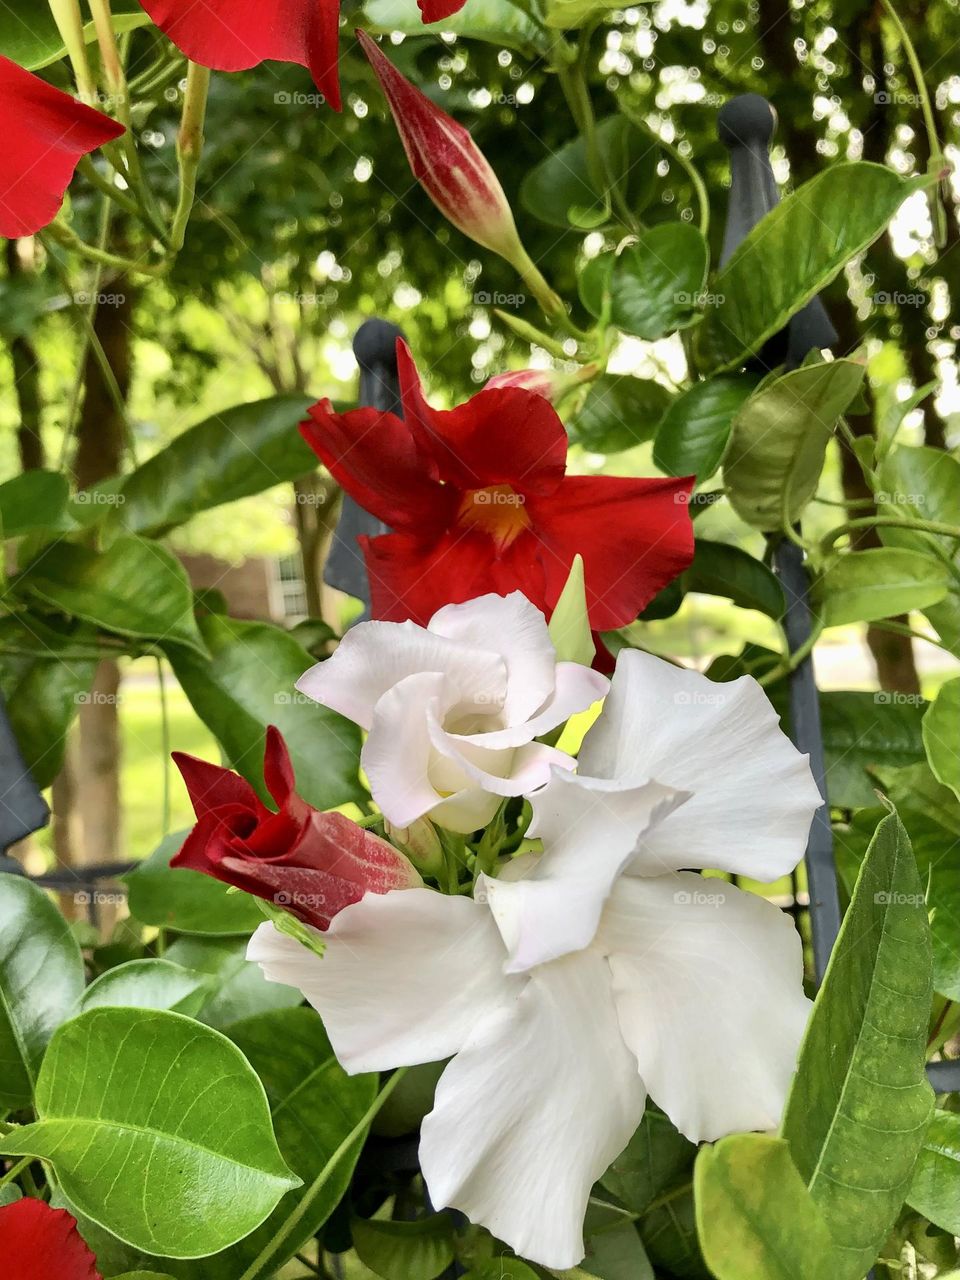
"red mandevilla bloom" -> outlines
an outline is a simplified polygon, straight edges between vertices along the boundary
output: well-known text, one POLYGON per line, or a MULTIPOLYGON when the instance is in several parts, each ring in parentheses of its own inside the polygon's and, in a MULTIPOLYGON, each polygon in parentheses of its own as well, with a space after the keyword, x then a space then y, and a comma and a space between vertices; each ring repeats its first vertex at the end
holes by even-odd
POLYGON ((366 407, 339 415, 326 399, 313 407, 300 432, 344 489, 365 509, 382 520, 396 532, 361 540, 369 575, 373 618, 426 624, 439 608, 493 591, 505 595, 517 589, 547 615, 555 607, 577 553, 583 557, 590 624, 596 632, 629 624, 657 592, 691 563, 694 536, 687 501, 694 479, 566 476, 567 435, 557 413, 543 396, 517 387, 485 389, 452 411, 437 411, 427 404, 409 349, 398 341, 398 361, 404 418, 366 407))
POLYGON ((52 1208, 37 1198, 23 1198, 0 1208, 0 1255, 4 1263, 4 1275, 13 1280, 101 1280, 94 1255, 78 1233, 76 1221, 66 1210, 52 1208))
POLYGON ((339 813, 318 811, 297 795, 289 753, 279 731, 271 725, 267 732, 264 766, 265 783, 280 811, 268 810, 247 781, 231 771, 182 753, 173 753, 199 821, 170 865, 199 871, 279 905, 320 930, 325 930, 334 916, 347 905, 359 901, 365 892, 384 893, 391 889, 415 887, 423 883, 414 868, 398 850, 339 813))
POLYGON ((124 126, 59 90, 7 58, 0 56, 0 120, 3 124, 4 144, 0 154, 0 236, 12 238, 32 235, 50 223, 57 214, 80 157, 123 134, 124 126))
MULTIPOLYGON (((143 0, 141 4, 152 20, 188 58, 202 66, 221 71, 237 71, 251 68, 266 60, 290 62, 309 68, 315 83, 333 107, 339 111, 341 104, 338 75, 339 0, 143 0)), ((459 10, 466 0, 417 0, 425 23, 439 20, 459 10)))

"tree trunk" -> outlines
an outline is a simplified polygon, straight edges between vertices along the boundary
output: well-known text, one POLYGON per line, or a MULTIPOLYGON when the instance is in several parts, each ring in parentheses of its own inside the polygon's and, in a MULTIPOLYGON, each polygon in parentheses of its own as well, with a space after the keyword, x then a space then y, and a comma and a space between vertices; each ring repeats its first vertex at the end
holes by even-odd
MULTIPOLYGON (((21 470, 41 469, 45 464, 45 453, 41 434, 42 404, 39 386, 39 366, 35 349, 29 338, 19 334, 11 339, 10 348, 14 379, 14 389, 17 400, 20 420, 17 430, 17 436, 21 470)), ((30 273, 27 263, 32 254, 31 242, 10 239, 6 244, 6 262, 10 279, 30 273)))

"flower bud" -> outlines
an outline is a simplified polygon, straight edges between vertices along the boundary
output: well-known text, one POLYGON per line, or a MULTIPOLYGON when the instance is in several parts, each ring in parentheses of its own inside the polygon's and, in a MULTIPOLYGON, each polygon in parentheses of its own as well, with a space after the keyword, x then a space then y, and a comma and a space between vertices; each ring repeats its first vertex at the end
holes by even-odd
POLYGON ((516 387, 536 393, 552 403, 556 403, 559 395, 566 387, 568 379, 554 371, 528 368, 520 370, 514 370, 495 375, 486 382, 485 389, 492 389, 506 387, 516 387))
POLYGON ((414 820, 410 826, 402 827, 394 826, 385 820, 384 825, 385 834, 400 848, 407 858, 420 873, 436 877, 444 865, 443 851, 440 839, 433 822, 427 816, 414 820))

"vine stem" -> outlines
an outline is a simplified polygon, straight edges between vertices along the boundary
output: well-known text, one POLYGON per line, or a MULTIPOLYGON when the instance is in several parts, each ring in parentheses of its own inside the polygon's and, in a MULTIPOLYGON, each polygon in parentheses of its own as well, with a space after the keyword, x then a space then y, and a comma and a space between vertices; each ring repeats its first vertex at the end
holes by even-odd
POLYGON ((929 521, 896 516, 877 515, 855 519, 836 527, 821 540, 820 547, 821 554, 828 554, 837 540, 848 533, 871 527, 896 527, 908 530, 928 533, 960 540, 960 527, 937 521, 929 521))
POLYGON ((48 0, 50 10, 70 61, 79 96, 88 105, 93 105, 97 98, 96 84, 92 75, 87 57, 82 16, 78 0, 48 0))
POLYGON ((399 1068, 388 1080, 364 1115, 334 1152, 291 1212, 277 1230, 270 1241, 239 1278, 239 1280, 256 1280, 268 1273, 265 1268, 272 1263, 280 1248, 307 1214, 337 1166, 354 1144, 359 1140, 406 1073, 407 1068, 399 1068))
POLYGON ((177 153, 179 173, 179 190, 178 201, 169 236, 170 254, 176 254, 183 246, 188 222, 195 202, 197 175, 204 142, 203 132, 210 79, 210 70, 190 61, 188 65, 187 80, 177 144, 177 153))
POLYGON ((11 1167, 0 1179, 0 1187, 2 1187, 15 1179, 28 1167, 34 1158, 28 1155, 24 1157, 11 1167))

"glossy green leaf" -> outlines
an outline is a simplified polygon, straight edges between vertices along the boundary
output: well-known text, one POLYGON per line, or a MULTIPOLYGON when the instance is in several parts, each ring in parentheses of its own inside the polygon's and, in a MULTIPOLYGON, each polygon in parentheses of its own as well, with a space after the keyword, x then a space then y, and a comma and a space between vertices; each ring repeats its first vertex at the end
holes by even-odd
POLYGON ((65 476, 58 472, 36 469, 26 471, 0 485, 0 539, 11 539, 39 529, 57 531, 69 526, 70 521, 65 518, 69 487, 65 476))
POLYGON ((30 1106, 47 1043, 58 1026, 73 1014, 83 989, 84 975, 80 951, 66 921, 46 894, 20 875, 0 874, 0 1108, 8 1110, 30 1106))
POLYGON ((586 398, 571 424, 572 441, 592 452, 610 454, 626 450, 651 439, 671 400, 671 395, 663 386, 652 380, 604 373, 591 385, 586 398))
POLYGON ((0 1207, 5 1205, 14 1203, 22 1198, 22 1193, 17 1185, 9 1183, 0 1187, 0 1207))
POLYGON ((80 1002, 81 1012, 93 1008, 122 1007, 174 1011, 191 1017, 198 1012, 208 995, 210 981, 207 976, 186 969, 166 959, 132 960, 108 970, 93 981, 84 993, 80 1002))
POLYGON ((39 788, 46 788, 59 773, 63 760, 67 732, 93 682, 97 663, 94 631, 86 626, 76 627, 72 636, 54 631, 34 615, 0 617, 0 686, 7 709, 10 724, 24 760, 39 788))
POLYGON ((945 597, 948 586, 948 569, 942 562, 923 552, 891 547, 884 547, 844 553, 834 560, 814 584, 812 595, 815 609, 825 627, 882 619, 934 604, 945 597))
POLYGON ((200 1021, 218 1028, 226 1028, 240 1020, 272 1011, 294 1007, 302 1003, 302 995, 296 990, 283 984, 267 982, 258 965, 246 959, 247 938, 181 937, 166 949, 165 958, 189 970, 210 975, 213 979, 211 993, 196 1015, 200 1021))
POLYGON ((802 367, 762 385, 745 403, 735 418, 723 468, 724 479, 732 507, 750 525, 765 530, 778 530, 793 523, 815 492, 824 461, 826 447, 836 423, 858 391, 864 376, 864 366, 849 359, 802 367))
POLYGON ((785 604, 783 590, 775 574, 761 561, 735 546, 697 538, 693 562, 681 577, 681 584, 685 592, 698 592, 730 598, 738 607, 757 610, 777 620, 783 615, 785 604))
POLYGON ((726 449, 735 416, 757 385, 757 378, 750 374, 729 374, 696 383, 671 403, 657 427, 654 445, 654 461, 661 471, 674 476, 695 475, 699 484, 710 478, 718 470, 726 449))
POLYGON ((608 313, 610 301, 610 286, 616 255, 612 252, 605 252, 585 262, 578 272, 577 281, 578 293, 584 306, 590 314, 599 319, 608 313))
POLYGON ((924 716, 922 729, 924 745, 931 770, 941 784, 948 787, 960 798, 960 677, 948 681, 944 684, 924 716))
MULTIPOLYGON (((560 148, 536 165, 523 182, 520 192, 521 202, 529 213, 548 225, 570 229, 572 211, 592 208, 600 195, 590 177, 585 142, 579 137, 560 148)), ((656 181, 656 168, 661 150, 651 138, 620 115, 614 115, 599 122, 596 129, 597 148, 609 177, 622 182, 627 202, 635 212, 641 212, 652 196, 656 181)))
POLYGON ((200 620, 200 633, 211 654, 209 661, 179 647, 168 653, 175 673, 195 710, 219 741, 229 765, 248 778, 266 800, 262 771, 266 727, 272 723, 280 729, 290 750, 296 774, 298 792, 312 805, 324 809, 364 797, 358 778, 360 735, 358 727, 295 691, 295 681, 312 665, 313 659, 290 635, 272 624, 236 620, 210 614, 200 620))
POLYGON ((697 337, 701 365, 708 369, 731 369, 743 363, 852 260, 881 234, 903 201, 918 188, 918 180, 905 180, 883 165, 861 162, 836 164, 824 170, 784 199, 754 227, 710 285, 720 302, 709 314, 697 337))
POLYGON ((8 1152, 50 1159, 65 1194, 86 1215, 137 1248, 173 1258, 201 1257, 230 1245, 261 1224, 285 1192, 298 1185, 277 1149, 263 1087, 240 1051, 226 1037, 179 1014, 149 1010, 105 1008, 89 1010, 61 1028, 52 1039, 40 1073, 36 1098, 39 1119, 3 1139, 8 1152))
POLYGON ((351 1226, 354 1248, 361 1262, 383 1280, 433 1280, 452 1263, 454 1256, 454 1224, 449 1214, 436 1214, 413 1222, 355 1219, 351 1226))
POLYGON ((519 1259, 506 1256, 476 1262, 461 1280, 536 1280, 538 1273, 530 1266, 519 1259))
POLYGON ((172 929, 179 933, 217 935, 251 933, 264 918, 254 898, 243 892, 231 892, 229 886, 201 873, 182 867, 170 867, 170 860, 181 848, 189 831, 184 830, 167 836, 150 856, 126 877, 129 910, 133 916, 145 924, 172 929))
POLYGON ((367 0, 363 8, 364 26, 374 32, 387 33, 398 31, 411 36, 433 36, 440 32, 449 32, 512 49, 522 53, 545 52, 549 44, 548 33, 520 7, 507 0, 470 0, 457 12, 445 17, 437 23, 425 24, 417 11, 411 12, 404 0, 367 0))
POLYGON ((924 1072, 927 1027, 932 991, 932 956, 924 891, 906 831, 895 811, 881 820, 866 856, 805 1035, 782 1126, 793 1159, 830 1232, 842 1263, 834 1275, 859 1280, 872 1264, 906 1197, 913 1169, 932 1110, 933 1094, 924 1072))
POLYGON ((134 532, 156 535, 184 522, 199 512, 255 494, 280 483, 293 480, 316 469, 317 458, 296 429, 312 401, 306 397, 286 395, 234 407, 193 426, 124 478, 120 491, 122 501, 113 508, 115 520, 134 532))
POLYGON ((735 1134, 701 1150, 696 1163, 695 1184, 698 1230, 705 1257, 716 1280, 826 1280, 846 1280, 851 1273, 843 1269, 827 1228, 791 1158, 788 1142, 765 1134, 735 1134))
MULTIPOLYGON (((0 9, 0 54, 33 71, 58 60, 66 53, 51 13, 46 4, 38 4, 36 0, 5 0, 0 9)), ((111 0, 114 30, 120 33, 148 24, 150 20, 137 0, 111 0)), ((90 21, 84 26, 84 37, 89 44, 96 40, 94 24, 90 21)))
POLYGON ((907 1203, 940 1228, 954 1235, 960 1235, 960 1114, 937 1109, 927 1131, 915 1168, 907 1203))
POLYGON ((924 760, 921 725, 926 702, 917 695, 905 695, 888 692, 831 691, 820 694, 821 719, 827 766, 827 788, 831 804, 851 809, 877 804, 875 770, 904 767, 924 760))
POLYGON ((53 610, 87 622, 116 634, 189 649, 201 656, 203 647, 194 617, 192 592, 183 566, 169 551, 155 542, 133 536, 121 536, 101 553, 82 545, 61 541, 44 550, 15 581, 19 591, 48 605, 53 610))
POLYGON ((655 1280, 654 1272, 635 1223, 621 1211, 591 1203, 588 1207, 584 1228, 585 1256, 578 1269, 582 1273, 598 1277, 598 1280, 655 1280))
MULTIPOLYGON (((898 514, 912 518, 954 524, 960 520, 960 460, 943 450, 935 448, 899 446, 886 457, 881 470, 881 488, 878 494, 878 507, 884 515, 898 514)), ((960 542, 946 537, 885 526, 878 531, 886 545, 925 550, 938 549, 942 557, 953 564, 955 572, 950 576, 948 593, 943 600, 923 610, 944 643, 960 657, 960 542)))
POLYGON ((643 232, 637 242, 623 251, 614 264, 611 285, 611 322, 625 332, 646 340, 657 340, 698 320, 708 265, 708 248, 700 232, 689 223, 673 222, 657 225, 643 232))

